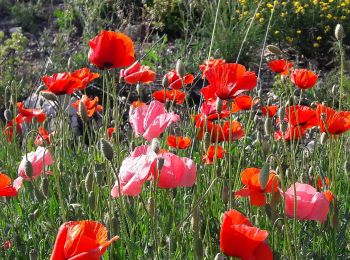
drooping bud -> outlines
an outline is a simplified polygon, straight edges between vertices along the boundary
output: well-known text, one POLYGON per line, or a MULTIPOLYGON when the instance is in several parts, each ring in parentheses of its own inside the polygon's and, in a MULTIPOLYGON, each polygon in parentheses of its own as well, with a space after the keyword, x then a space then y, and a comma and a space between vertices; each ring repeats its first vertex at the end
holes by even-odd
POLYGON ((153 138, 151 142, 151 148, 157 155, 160 150, 160 143, 158 139, 157 138, 153 138))
POLYGON ((168 88, 169 84, 169 81, 167 76, 165 75, 162 80, 162 84, 163 88, 168 88))
POLYGON ((281 55, 282 53, 282 52, 279 47, 278 47, 274 45, 268 45, 266 46, 267 50, 276 55, 281 55))
POLYGON ((337 24, 335 30, 335 36, 338 41, 341 41, 344 37, 344 29, 342 25, 341 24, 337 24))
POLYGON ((50 92, 45 92, 47 91, 43 92, 40 93, 42 97, 43 97, 47 100, 55 102, 58 102, 58 98, 57 97, 54 93, 50 92))
POLYGON ((181 78, 185 76, 185 67, 183 63, 180 59, 178 59, 176 65, 176 72, 181 78))
POLYGON ((265 164, 262 168, 259 175, 259 179, 260 185, 262 189, 265 189, 269 178, 269 169, 268 164, 265 164))
POLYGON ((324 131, 321 135, 320 140, 320 144, 323 145, 325 144, 327 139, 328 139, 326 131, 325 133, 324 131))
POLYGON ((227 205, 229 198, 229 189, 227 184, 224 184, 222 191, 222 200, 225 205, 227 205))
POLYGON ((223 101, 218 97, 217 96, 216 103, 216 110, 219 115, 220 115, 221 112, 223 107, 223 101))
POLYGON ((79 103, 78 110, 78 114, 82 120, 83 122, 87 122, 89 119, 87 109, 84 102, 80 101, 79 103))
POLYGON ((157 168, 159 173, 160 173, 164 165, 165 159, 163 158, 158 158, 157 161, 157 168))
POLYGON ((48 178, 44 177, 46 178, 42 178, 41 185, 40 187, 42 192, 45 197, 48 197, 49 187, 49 182, 48 178))
POLYGON ((6 109, 4 112, 4 117, 6 120, 7 121, 11 121, 13 119, 13 115, 10 109, 6 109))
POLYGON ((106 139, 102 138, 100 141, 101 150, 103 154, 106 158, 106 159, 110 161, 112 160, 114 156, 114 152, 112 144, 108 141, 106 139))
POLYGON ((25 166, 24 167, 26 175, 30 178, 32 178, 33 174, 33 167, 31 162, 27 160, 25 163, 25 166))
POLYGON ((86 176, 85 181, 85 187, 87 192, 90 193, 92 191, 93 187, 93 175, 90 171, 86 176))

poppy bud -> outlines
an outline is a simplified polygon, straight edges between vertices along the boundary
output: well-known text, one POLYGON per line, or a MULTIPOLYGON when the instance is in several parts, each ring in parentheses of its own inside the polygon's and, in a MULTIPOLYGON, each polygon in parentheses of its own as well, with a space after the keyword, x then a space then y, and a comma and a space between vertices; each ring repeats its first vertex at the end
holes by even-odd
POLYGON ((163 158, 158 158, 157 161, 157 168, 159 173, 160 173, 164 165, 164 163, 165 159, 163 158))
POLYGON ((197 206, 194 210, 192 214, 191 223, 191 227, 193 231, 193 232, 197 237, 199 230, 200 213, 200 210, 198 206, 197 206))
POLYGON ((105 156, 107 160, 111 161, 112 160, 114 156, 114 152, 113 147, 111 143, 105 139, 102 138, 100 141, 101 148, 101 152, 102 150, 104 156, 105 156))
POLYGON ((162 80, 162 84, 163 88, 168 88, 169 84, 169 81, 166 75, 165 75, 162 80))
POLYGON ((229 199, 229 195, 228 193, 229 191, 227 183, 226 185, 225 183, 222 189, 222 195, 221 193, 222 197, 222 200, 225 205, 227 205, 229 199))
POLYGON ((45 197, 48 197, 49 187, 49 182, 48 178, 44 177, 46 178, 42 178, 41 184, 41 188, 40 186, 42 192, 45 197))
POLYGON ((221 112, 223 107, 223 103, 221 99, 218 97, 216 100, 216 110, 219 115, 220 115, 221 112))
POLYGON ((308 171, 308 175, 311 176, 313 175, 313 166, 310 166, 308 171))
POLYGON ((274 45, 267 45, 266 47, 268 51, 269 51, 273 54, 277 55, 281 55, 282 53, 282 52, 279 47, 278 47, 274 45))
POLYGON ((38 254, 37 250, 33 249, 31 249, 29 253, 29 259, 32 260, 37 260, 38 258, 38 254))
POLYGON ((90 191, 89 195, 88 196, 88 204, 90 208, 92 211, 95 210, 96 206, 96 202, 95 197, 93 193, 93 191, 90 191))
POLYGON ((261 142, 263 154, 266 155, 268 155, 270 147, 270 146, 267 140, 263 139, 261 142))
POLYGON ((204 140, 203 144, 204 146, 204 150, 207 151, 210 145, 211 141, 211 136, 209 132, 205 132, 204 135, 203 142, 204 140))
POLYGON ((6 120, 7 121, 11 121, 13 119, 13 115, 11 111, 12 110, 6 109, 4 112, 4 117, 6 120))
POLYGON ((25 163, 25 166, 24 167, 26 175, 30 178, 32 178, 33 174, 33 167, 31 162, 27 160, 25 163))
POLYGON ((333 85, 332 88, 332 94, 335 95, 337 94, 338 86, 337 85, 333 85))
POLYGON ((103 185, 103 173, 99 171, 95 171, 94 173, 95 179, 97 184, 101 186, 103 185))
POLYGON ((344 29, 342 25, 341 24, 337 24, 335 30, 335 36, 338 41, 341 41, 344 37, 344 29))
POLYGON ((90 172, 86 175, 85 182, 85 187, 87 192, 91 192, 93 188, 93 176, 91 172, 90 172))
POLYGON ((343 169, 345 172, 346 173, 350 172, 350 161, 345 161, 343 167, 343 169))
POLYGON ((222 253, 217 253, 214 259, 215 260, 225 260, 225 257, 220 254, 222 253))
POLYGON ((157 138, 153 138, 151 142, 151 148, 157 155, 160 150, 160 143, 158 139, 157 138))
POLYGON ((54 93, 50 92, 41 92, 41 96, 45 98, 47 100, 55 102, 58 102, 58 98, 57 97, 54 93))
POLYGON ((327 139, 327 134, 328 133, 324 132, 321 134, 320 141, 321 145, 324 145, 327 139))
POLYGON ((269 179, 269 168, 267 164, 265 164, 260 171, 259 177, 259 181, 262 189, 265 189, 268 181, 269 179))
POLYGON ((272 134, 273 132, 273 127, 272 122, 268 117, 265 119, 264 126, 265 134, 268 135, 272 134))
POLYGON ((83 122, 87 122, 89 119, 87 111, 87 109, 84 102, 80 101, 79 103, 78 110, 78 114, 82 120, 83 122))
POLYGON ((195 249, 196 259, 203 259, 203 247, 202 240, 198 238, 195 238, 194 240, 195 246, 194 244, 195 249))
POLYGON ((154 200, 151 196, 148 200, 148 209, 149 213, 153 218, 155 214, 155 205, 154 200))
POLYGON ((42 86, 39 86, 35 92, 35 94, 37 94, 38 95, 41 91, 45 89, 47 87, 44 85, 40 85, 42 86))
POLYGON ((176 65, 176 72, 181 78, 185 76, 185 67, 183 63, 180 59, 178 59, 176 65))

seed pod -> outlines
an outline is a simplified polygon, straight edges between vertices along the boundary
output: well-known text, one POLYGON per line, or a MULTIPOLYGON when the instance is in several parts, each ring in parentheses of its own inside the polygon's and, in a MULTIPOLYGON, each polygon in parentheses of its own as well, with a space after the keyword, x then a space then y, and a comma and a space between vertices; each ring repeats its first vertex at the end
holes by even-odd
POLYGON ((223 101, 218 97, 216 100, 216 110, 219 115, 220 115, 221 112, 223 107, 223 101))
POLYGON ((104 156, 105 156, 107 160, 111 161, 112 160, 114 156, 114 152, 113 147, 111 143, 105 139, 102 138, 100 141, 101 147, 101 151, 102 151, 104 156))
POLYGON ((80 101, 79 103, 78 110, 78 114, 82 120, 82 121, 86 123, 89 119, 87 109, 84 102, 80 101))
POLYGON ((266 46, 267 50, 276 55, 281 55, 282 53, 282 52, 279 47, 278 47, 274 45, 268 45, 266 46))
POLYGON ((229 189, 227 184, 224 184, 224 185, 222 189, 222 200, 225 205, 227 205, 229 198, 229 189))
POLYGON ((49 189, 49 181, 47 177, 43 177, 45 178, 42 178, 41 184, 41 188, 40 186, 42 192, 45 197, 48 197, 49 189))
POLYGON ((191 221, 191 227, 193 231, 193 232, 197 237, 199 230, 200 213, 200 210, 198 206, 194 209, 194 210, 192 214, 191 221))
POLYGON ((323 145, 326 143, 327 139, 328 139, 326 131, 325 133, 324 131, 321 135, 320 140, 320 144, 323 145))
POLYGON ((162 84, 163 88, 168 88, 169 84, 169 81, 166 75, 165 75, 162 80, 162 84))
POLYGON ((33 167, 31 162, 27 160, 25 163, 25 167, 24 165, 26 175, 30 178, 32 178, 33 174, 33 167))
POLYGON ((181 78, 185 76, 185 67, 183 63, 180 59, 178 59, 176 65, 176 72, 181 78))
POLYGON ((40 93, 42 97, 50 101, 57 102, 58 102, 58 98, 54 93, 50 92, 42 92, 40 93))
POLYGON ((90 193, 92 191, 93 187, 93 175, 90 171, 86 176, 85 181, 85 187, 87 192, 90 193))
POLYGON ((93 193, 93 191, 90 191, 89 195, 88 196, 88 204, 91 210, 95 210, 96 206, 96 202, 95 197, 93 193))
POLYGON ((344 29, 342 25, 341 24, 337 24, 335 30, 335 36, 338 41, 341 41, 344 37, 344 29))
POLYGON ((267 164, 265 164, 262 168, 259 175, 259 181, 262 189, 265 189, 269 178, 269 168, 267 164))
POLYGON ((13 115, 11 110, 10 109, 6 109, 4 112, 4 117, 6 120, 7 121, 11 121, 13 119, 13 115))
POLYGON ((153 138, 151 142, 151 148, 157 155, 160 150, 160 143, 158 139, 157 138, 153 138))

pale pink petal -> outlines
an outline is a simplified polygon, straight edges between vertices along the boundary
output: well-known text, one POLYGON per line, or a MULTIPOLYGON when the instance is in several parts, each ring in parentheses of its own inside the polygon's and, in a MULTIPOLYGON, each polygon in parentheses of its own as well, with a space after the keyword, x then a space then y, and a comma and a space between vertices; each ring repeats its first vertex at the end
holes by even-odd
POLYGON ((178 179, 179 181, 179 186, 184 187, 190 187, 194 185, 196 181, 196 177, 197 169, 195 164, 192 159, 186 158, 182 158, 185 164, 185 171, 182 177, 183 178, 178 179))
POLYGON ((175 123, 180 120, 179 116, 173 113, 166 113, 158 116, 157 116, 150 126, 149 124, 148 127, 143 135, 143 136, 146 140, 150 141, 154 138, 158 138, 160 134, 164 132, 164 131, 171 123, 175 123))
POLYGON ((156 119, 159 116, 167 112, 165 110, 164 104, 160 102, 155 100, 156 101, 152 101, 147 107, 147 112, 144 119, 144 129, 147 130, 153 123, 156 119))
POLYGON ((323 193, 319 192, 317 192, 314 196, 311 203, 314 205, 313 209, 308 217, 309 220, 321 221, 322 222, 326 220, 329 212, 330 207, 329 206, 329 202, 326 198, 323 193))
POLYGON ((134 131, 137 136, 142 135, 145 131, 144 125, 144 121, 147 111, 147 107, 149 106, 143 105, 145 106, 140 106, 136 108, 131 108, 129 112, 129 121, 134 131))
MULTIPOLYGON (((136 148, 132 155, 126 158, 122 163, 119 173, 120 187, 121 195, 137 196, 141 192, 143 183, 148 180, 149 177, 155 166, 156 154, 149 148, 146 149, 146 146, 142 146, 136 148)), ((116 182, 110 194, 114 197, 120 197, 119 191, 118 180, 116 182)))
POLYGON ((12 186, 18 191, 22 186, 23 182, 23 178, 22 177, 18 177, 13 181, 13 185, 12 186))

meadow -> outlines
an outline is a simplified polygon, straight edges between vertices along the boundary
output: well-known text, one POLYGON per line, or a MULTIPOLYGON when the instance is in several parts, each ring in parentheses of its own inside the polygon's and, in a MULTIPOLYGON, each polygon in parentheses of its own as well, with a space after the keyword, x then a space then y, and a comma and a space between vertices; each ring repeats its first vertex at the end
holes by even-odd
POLYGON ((263 260, 276 259, 350 259, 350 253, 350 138, 350 65, 349 61, 350 5, 349 0, 327 1, 258 1, 254 0, 212 1, 160 1, 155 0, 142 3, 135 1, 56 1, 4 2, 0 14, 17 26, 0 30, 0 107, 3 114, 0 119, 0 259, 98 260, 103 259, 223 259, 263 260), (135 25, 130 25, 130 19, 135 19, 135 25))

